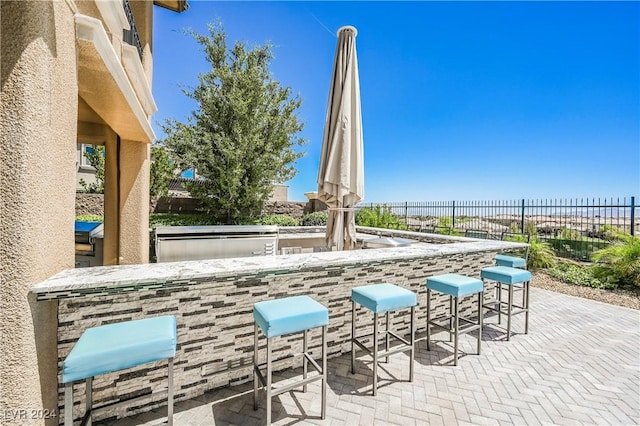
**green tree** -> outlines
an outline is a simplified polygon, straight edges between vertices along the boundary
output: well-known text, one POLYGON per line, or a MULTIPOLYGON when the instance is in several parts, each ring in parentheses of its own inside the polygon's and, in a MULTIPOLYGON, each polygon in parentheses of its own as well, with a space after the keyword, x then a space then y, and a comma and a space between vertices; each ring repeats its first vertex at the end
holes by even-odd
POLYGON ((80 179, 79 183, 82 187, 82 193, 104 194, 105 162, 105 148, 101 145, 95 145, 91 150, 87 150, 83 152, 84 157, 88 160, 89 164, 95 169, 95 181, 91 183, 87 183, 84 179, 80 179))
POLYGON ((179 165, 188 168, 195 167, 204 181, 197 185, 188 185, 187 190, 207 206, 215 219, 222 223, 236 223, 240 218, 259 214, 275 183, 281 183, 295 176, 294 162, 303 155, 293 149, 306 143, 299 135, 304 125, 297 119, 297 111, 301 104, 300 96, 291 96, 291 89, 274 80, 269 68, 273 56, 271 44, 249 48, 242 42, 237 42, 228 50, 226 43, 226 35, 220 22, 208 25, 210 35, 203 35, 189 31, 202 48, 211 69, 199 75, 199 82, 195 88, 184 89, 183 93, 198 104, 185 123, 167 119, 162 127, 166 135, 164 143, 173 153, 179 165))
POLYGON ((170 180, 174 175, 174 171, 175 167, 170 159, 168 151, 161 145, 154 144, 151 148, 150 181, 150 197, 160 197, 168 195, 168 184, 170 180))

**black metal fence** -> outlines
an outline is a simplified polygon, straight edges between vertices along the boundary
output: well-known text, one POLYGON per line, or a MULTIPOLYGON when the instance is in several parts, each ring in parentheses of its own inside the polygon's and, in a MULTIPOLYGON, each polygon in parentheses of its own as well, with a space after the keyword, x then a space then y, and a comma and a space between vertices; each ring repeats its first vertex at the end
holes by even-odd
POLYGON ((507 233, 517 233, 526 234, 549 243, 559 256, 588 261, 594 251, 608 246, 616 232, 621 232, 631 235, 636 235, 640 226, 640 216, 635 196, 627 198, 536 199, 535 200, 477 201, 409 202, 393 203, 361 203, 360 208, 382 206, 389 209, 408 229, 423 232, 452 233, 457 235, 482 236, 492 239, 500 239, 507 233))

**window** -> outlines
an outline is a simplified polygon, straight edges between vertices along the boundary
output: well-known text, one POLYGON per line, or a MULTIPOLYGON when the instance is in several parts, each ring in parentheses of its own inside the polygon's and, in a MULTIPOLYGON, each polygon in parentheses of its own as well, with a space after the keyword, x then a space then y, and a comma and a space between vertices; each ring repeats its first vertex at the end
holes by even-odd
POLYGON ((92 169, 94 168, 90 165, 89 160, 85 157, 84 153, 92 153, 94 149, 93 145, 83 144, 78 144, 78 149, 77 151, 78 155, 78 159, 77 159, 79 167, 84 168, 92 169))

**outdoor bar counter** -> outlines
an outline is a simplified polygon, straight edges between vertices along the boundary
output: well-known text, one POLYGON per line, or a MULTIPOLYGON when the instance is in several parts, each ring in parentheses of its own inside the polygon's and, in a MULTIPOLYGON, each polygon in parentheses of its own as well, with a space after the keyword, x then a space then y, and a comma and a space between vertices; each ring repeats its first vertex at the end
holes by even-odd
MULTIPOLYGON (((252 309, 254 302, 297 295, 308 295, 329 308, 328 349, 330 358, 350 351, 351 323, 351 287, 373 283, 389 282, 417 292, 419 305, 416 314, 416 331, 420 333, 426 331, 426 278, 437 274, 456 273, 477 277, 483 267, 493 265, 495 255, 500 252, 522 250, 527 244, 395 231, 393 235, 420 241, 407 247, 302 254, 73 269, 64 271, 33 287, 32 291, 40 301, 58 301, 58 368, 84 330, 98 325, 162 315, 175 315, 177 320, 178 344, 174 370, 176 400, 190 399, 217 387, 248 381, 252 376, 253 336, 254 325, 252 309)), ((97 405, 147 393, 166 384, 166 367, 158 364, 97 377, 94 381, 94 400, 97 405)), ((165 404, 166 399, 157 400, 123 408, 116 412, 107 412, 102 418, 131 415, 165 404)), ((278 360, 282 349, 291 345, 301 346, 301 335, 277 338, 273 357, 278 360)), ((409 312, 399 312, 392 317, 392 323, 403 332, 409 332, 409 312)), ((448 300, 443 297, 432 302, 432 315, 438 315, 448 304, 448 300)), ((313 331, 310 335, 310 349, 319 357, 320 334, 313 331)), ((372 330, 372 317, 357 321, 359 335, 372 330)), ((77 386, 74 401, 84 401, 84 386, 77 386)), ((59 381, 59 407, 63 405, 63 388, 59 381)), ((462 312, 470 309, 471 303, 463 304, 462 312)), ((485 298, 493 298, 493 291, 486 291, 485 298)), ((282 368, 292 365, 289 360, 282 363, 282 368)), ((368 228, 358 228, 359 232, 370 232, 368 228)), ((418 350, 426 350, 426 345, 419 344, 418 350)), ((360 311, 359 315, 371 316, 368 312, 360 311)), ((77 416, 83 410, 76 404, 77 416)))

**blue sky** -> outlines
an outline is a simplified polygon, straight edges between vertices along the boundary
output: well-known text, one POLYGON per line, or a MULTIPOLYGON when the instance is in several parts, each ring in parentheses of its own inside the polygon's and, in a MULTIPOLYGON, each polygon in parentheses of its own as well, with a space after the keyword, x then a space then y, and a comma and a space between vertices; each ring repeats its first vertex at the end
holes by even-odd
POLYGON ((362 104, 365 156, 365 202, 631 196, 640 194, 640 2, 215 2, 190 0, 190 10, 180 15, 155 7, 153 92, 159 110, 152 120, 159 139, 163 134, 158 124, 168 117, 184 120, 196 105, 182 94, 180 86, 195 86, 198 74, 210 69, 196 42, 182 32, 183 27, 206 33, 206 24, 220 18, 231 42, 244 39, 251 46, 269 41, 277 47, 271 69, 275 79, 303 97, 299 118, 305 123, 306 155, 295 164, 299 174, 289 182, 289 200, 304 201, 304 192, 315 190, 337 29, 346 24, 358 28, 357 46, 362 104))

